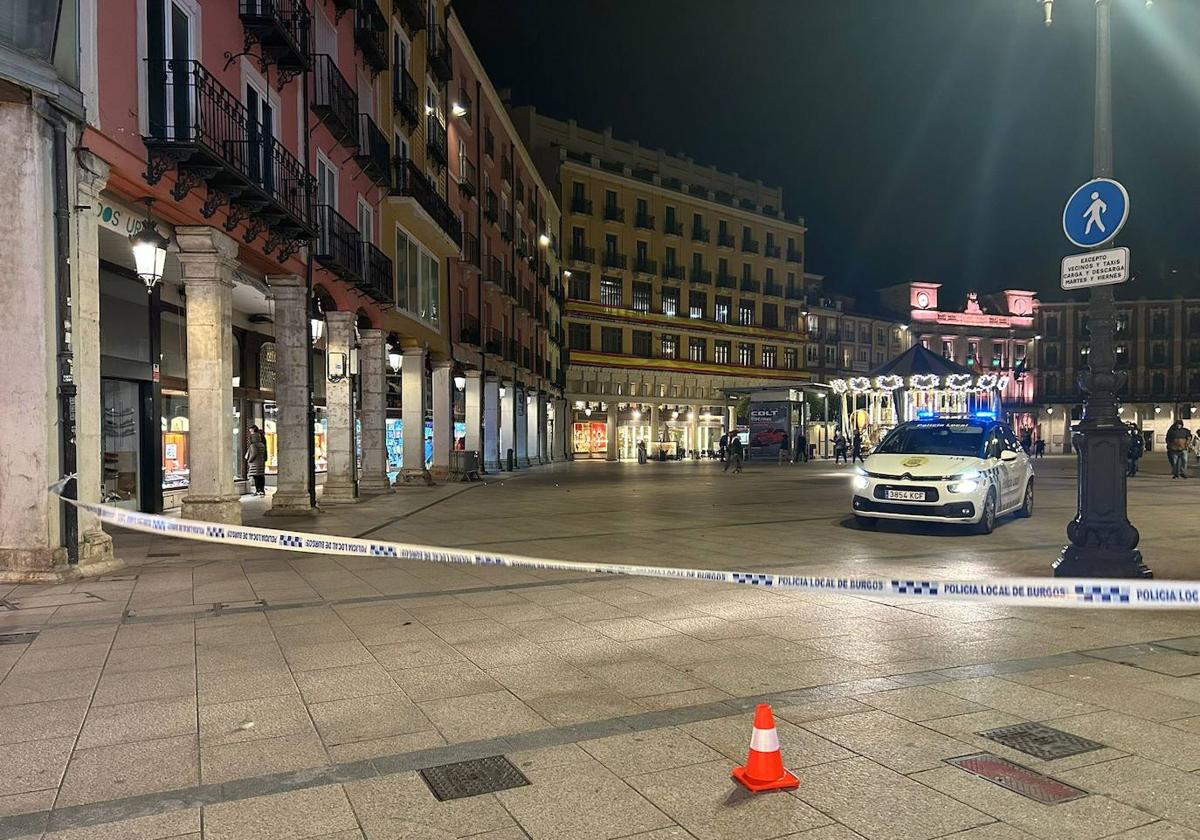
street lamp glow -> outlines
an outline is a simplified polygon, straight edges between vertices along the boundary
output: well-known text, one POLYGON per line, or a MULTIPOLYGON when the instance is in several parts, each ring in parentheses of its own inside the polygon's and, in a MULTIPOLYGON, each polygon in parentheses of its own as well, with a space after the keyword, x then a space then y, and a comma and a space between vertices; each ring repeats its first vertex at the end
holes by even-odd
POLYGON ((468 113, 466 107, 457 102, 452 104, 452 113, 454 117, 460 118, 464 116, 468 113))
POLYGON ((160 282, 163 276, 169 240, 157 232, 155 224, 150 215, 150 209, 154 201, 154 198, 144 198, 147 207, 146 216, 139 231, 129 237, 134 257, 136 273, 145 285, 148 293, 160 282))
POLYGON ((389 366, 393 372, 400 372, 402 361, 402 355, 396 350, 391 350, 388 354, 388 362, 389 366))
POLYGON ((549 236, 545 233, 541 233, 539 237, 539 244, 543 247, 548 247, 551 241, 549 236))

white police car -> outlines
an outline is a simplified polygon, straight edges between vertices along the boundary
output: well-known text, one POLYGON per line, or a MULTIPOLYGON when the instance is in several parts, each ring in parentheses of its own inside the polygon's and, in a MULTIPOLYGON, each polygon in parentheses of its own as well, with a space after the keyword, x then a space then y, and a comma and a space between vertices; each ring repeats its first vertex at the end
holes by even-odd
POLYGON ((1033 515, 1033 472, 1031 462, 1009 426, 984 413, 969 417, 922 417, 894 428, 856 471, 853 482, 852 510, 857 524, 872 529, 879 519, 949 522, 973 525, 977 533, 991 533, 998 517, 1012 511, 1023 518, 1033 515))

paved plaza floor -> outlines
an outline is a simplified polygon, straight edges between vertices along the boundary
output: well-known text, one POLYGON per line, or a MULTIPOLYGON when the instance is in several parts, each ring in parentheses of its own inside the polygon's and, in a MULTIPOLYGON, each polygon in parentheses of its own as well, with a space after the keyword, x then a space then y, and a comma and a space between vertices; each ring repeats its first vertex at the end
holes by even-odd
MULTIPOLYGON (((921 840, 946 837, 958 840, 1200 840, 1200 614, 1022 608, 779 592, 701 583, 429 564, 380 558, 301 555, 114 533, 126 570, 103 578, 59 586, 0 586, 0 839, 111 840, 322 838, 329 840, 609 840, 921 840), (746 757, 756 703, 773 704, 786 763, 802 780, 795 791, 750 796, 729 778, 746 757), (439 802, 420 771, 492 756, 505 756, 528 784, 439 802), (980 752, 993 755, 1064 783, 1068 801, 1047 805, 947 761, 980 752), (1073 754, 1050 758, 1028 743, 1008 746, 979 733, 1036 722, 1057 730, 1041 743, 1073 754)), ((954 577, 1048 575, 1074 507, 1074 461, 1052 457, 1037 463, 1037 508, 1032 520, 1004 520, 990 537, 931 527, 859 530, 849 521, 847 468, 751 462, 743 475, 724 474, 717 463, 559 464, 475 484, 414 488, 277 527, 558 558, 746 570, 954 577)), ((1131 510, 1148 563, 1159 577, 1194 578, 1200 553, 1200 478, 1172 482, 1152 454, 1131 486, 1131 510)))

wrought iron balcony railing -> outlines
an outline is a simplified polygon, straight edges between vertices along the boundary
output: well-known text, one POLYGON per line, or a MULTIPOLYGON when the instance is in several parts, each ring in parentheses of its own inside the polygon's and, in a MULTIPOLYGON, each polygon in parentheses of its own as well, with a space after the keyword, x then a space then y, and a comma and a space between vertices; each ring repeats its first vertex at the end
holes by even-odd
POLYGON ((426 144, 427 150, 431 157, 443 166, 448 162, 447 143, 447 131, 445 126, 438 117, 437 113, 429 113, 426 120, 426 144))
POLYGON ((485 258, 484 269, 483 273, 485 282, 490 283, 500 289, 504 289, 503 266, 498 256, 492 255, 485 258))
POLYGON ((358 135, 356 160, 364 173, 374 182, 381 185, 389 185, 391 180, 391 150, 387 138, 368 114, 361 112, 358 116, 358 135))
POLYGON ((635 214, 635 220, 634 224, 636 228, 646 230, 655 230, 655 216, 648 214, 635 214))
MULTIPOLYGON (((657 274, 657 261, 647 258, 635 259, 633 271, 643 274, 653 275, 657 274)), ((667 276, 665 272, 663 276, 667 276)))
POLYGON ((572 198, 571 207, 571 212, 579 214, 591 215, 593 211, 593 202, 585 198, 576 196, 572 198))
POLYGON ((460 342, 472 346, 480 346, 481 342, 480 324, 478 318, 474 316, 465 314, 461 316, 459 335, 460 342))
POLYGON ((311 17, 303 0, 239 0, 239 14, 248 40, 257 42, 264 60, 275 64, 280 75, 280 81, 284 83, 311 67, 312 53, 312 30, 311 17))
POLYGON ((690 274, 690 282, 695 284, 708 285, 712 284, 712 272, 707 270, 692 268, 690 274))
POLYGON ((243 221, 248 222, 242 238, 248 243, 264 232, 268 232, 267 251, 279 247, 281 259, 289 256, 315 234, 312 206, 313 180, 302 163, 273 136, 273 128, 257 121, 234 93, 223 87, 198 61, 172 59, 147 61, 148 92, 147 183, 156 184, 171 166, 177 173, 172 195, 181 202, 196 186, 205 185, 208 194, 200 212, 210 218, 221 206, 227 207, 226 230, 232 231, 243 221))
POLYGON ((752 253, 757 254, 759 251, 760 245, 759 241, 748 238, 743 238, 742 243, 742 252, 747 253, 752 253))
POLYGON ((595 263, 595 249, 588 246, 573 244, 570 251, 570 259, 573 261, 588 263, 595 263))
POLYGON ((400 15, 402 22, 413 35, 425 28, 427 24, 427 8, 424 0, 393 0, 393 7, 400 15))
POLYGON ((477 269, 481 267, 481 256, 480 243, 478 237, 474 234, 467 232, 463 232, 463 241, 461 262, 466 265, 471 266, 477 269))
POLYGON ((794 249, 789 248, 786 257, 786 261, 796 263, 802 262, 802 253, 794 249))
POLYGON ((473 197, 476 193, 477 175, 477 170, 475 165, 466 154, 459 154, 459 171, 458 186, 462 194, 473 197))
POLYGON ((755 280, 744 276, 740 281, 740 290, 746 292, 751 292, 756 293, 760 291, 760 284, 755 280))
POLYGON ((461 245, 462 239, 461 222, 448 203, 438 193, 436 187, 410 158, 394 158, 392 194, 414 198, 418 204, 455 243, 461 245))
POLYGON ((375 245, 365 241, 360 243, 362 272, 356 283, 357 288, 377 302, 390 304, 394 302, 393 279, 393 262, 375 245))
POLYGON ((727 273, 718 273, 716 279, 716 284, 718 287, 729 288, 736 288, 737 284, 737 280, 734 276, 727 273))
POLYGON ((626 254, 613 251, 605 251, 603 255, 603 265, 608 268, 625 269, 628 264, 628 258, 626 254))
POLYGON ((625 215, 624 209, 616 205, 606 205, 603 212, 603 216, 606 221, 620 222, 624 223, 625 215))
POLYGON ((717 244, 719 247, 732 248, 734 247, 735 241, 734 236, 727 232, 722 232, 718 231, 717 244))
POLYGON ((691 240, 697 242, 710 243, 710 230, 705 228, 693 227, 691 231, 691 240))
POLYGON ((358 0, 355 15, 354 40, 366 63, 376 75, 388 67, 388 23, 376 0, 358 0))
POLYGON ((353 146, 357 135, 358 96, 338 68, 334 58, 325 54, 317 54, 314 59, 312 110, 341 144, 353 146))
POLYGON ((772 282, 765 282, 763 289, 764 294, 782 298, 783 292, 783 288, 778 283, 772 282))
POLYGON ((317 233, 313 255, 316 261, 342 279, 356 283, 362 274, 362 265, 363 253, 361 248, 362 240, 359 232, 349 220, 342 216, 330 205, 323 204, 316 207, 317 233))
POLYGON ((411 131, 419 123, 420 107, 418 89, 415 81, 407 69, 399 64, 393 66, 392 75, 392 87, 393 109, 401 118, 411 131))
POLYGON ((669 235, 678 236, 682 236, 682 222, 668 218, 664 222, 664 234, 669 235))
POLYGON ((426 36, 427 40, 427 58, 430 71, 435 78, 444 83, 449 82, 453 75, 453 65, 451 49, 445 27, 438 24, 429 25, 426 36))
POLYGON ((498 221, 499 215, 499 204, 497 195, 490 187, 486 192, 485 196, 483 213, 485 218, 489 221, 494 224, 498 221))
POLYGON ((781 257, 781 251, 780 246, 773 244, 767 244, 765 247, 764 253, 766 257, 777 259, 781 257))

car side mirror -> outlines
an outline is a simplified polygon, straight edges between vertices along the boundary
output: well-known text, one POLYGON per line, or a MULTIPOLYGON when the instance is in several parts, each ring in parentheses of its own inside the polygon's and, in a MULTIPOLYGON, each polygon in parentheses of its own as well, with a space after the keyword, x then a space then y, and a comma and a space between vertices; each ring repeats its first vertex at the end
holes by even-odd
POLYGON ((1012 450, 1003 450, 1000 455, 1000 460, 1003 462, 1011 462, 1017 460, 1018 454, 1012 450))

